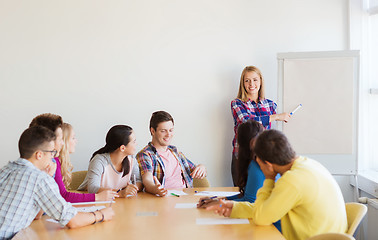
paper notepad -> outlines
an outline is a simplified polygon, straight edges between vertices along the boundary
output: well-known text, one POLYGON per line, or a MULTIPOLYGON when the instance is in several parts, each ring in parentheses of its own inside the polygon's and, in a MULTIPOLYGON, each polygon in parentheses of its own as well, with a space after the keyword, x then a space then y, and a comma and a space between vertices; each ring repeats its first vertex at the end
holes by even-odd
POLYGON ((186 209, 193 208, 197 208, 197 203, 176 203, 175 208, 180 209, 186 209))
POLYGON ((182 191, 178 190, 168 190, 168 191, 167 195, 170 196, 174 196, 172 195, 170 194, 172 193, 179 196, 185 195, 189 195, 188 194, 182 191))
MULTIPOLYGON (((105 208, 105 206, 92 206, 90 207, 84 207, 76 208, 78 212, 94 212, 105 208)), ((55 220, 50 218, 51 219, 47 219, 45 220, 51 222, 55 223, 59 223, 59 222, 55 220)))
POLYGON ((91 202, 85 202, 71 203, 72 206, 83 205, 87 205, 102 204, 108 204, 112 203, 110 202, 115 203, 115 201, 95 201, 91 202))
POLYGON ((198 192, 193 195, 200 196, 211 196, 226 197, 235 195, 241 193, 239 192, 231 192, 215 191, 200 191, 202 192, 198 192))
POLYGON ((156 212, 138 212, 137 211, 136 216, 158 216, 158 213, 156 212))
POLYGON ((199 225, 221 225, 238 224, 249 224, 249 220, 247 219, 243 219, 225 218, 197 218, 196 220, 196 224, 199 225))
POLYGON ((91 207, 83 207, 77 208, 78 212, 94 212, 105 208, 105 206, 93 206, 91 207))

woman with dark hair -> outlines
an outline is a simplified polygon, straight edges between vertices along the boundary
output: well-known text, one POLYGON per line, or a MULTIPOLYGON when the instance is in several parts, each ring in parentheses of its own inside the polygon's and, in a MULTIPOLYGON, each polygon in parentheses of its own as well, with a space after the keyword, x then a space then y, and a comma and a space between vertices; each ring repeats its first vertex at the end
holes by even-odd
POLYGON ((136 140, 134 132, 131 127, 124 125, 116 125, 109 130, 106 137, 106 145, 102 148, 93 153, 88 169, 87 175, 83 183, 80 185, 78 190, 87 190, 91 193, 96 193, 105 189, 111 189, 119 191, 119 197, 125 197, 129 195, 136 195, 138 190, 142 189, 142 185, 140 173, 138 165, 134 157, 136 146, 136 140))
POLYGON ((238 186, 240 191, 240 195, 236 195, 226 198, 230 200, 254 202, 256 199, 256 195, 257 191, 262 185, 265 179, 264 175, 261 170, 255 159, 255 155, 252 148, 254 141, 259 134, 264 130, 263 126, 259 123, 253 120, 249 120, 239 125, 238 130, 237 141, 239 145, 238 157, 236 164, 239 178, 236 181, 236 186, 238 186))
MULTIPOLYGON (((255 160, 256 156, 252 149, 254 142, 258 135, 264 131, 263 125, 253 120, 249 120, 241 124, 240 124, 237 130, 237 140, 239 147, 238 156, 236 164, 238 173, 238 178, 236 182, 236 186, 238 186, 240 190, 240 194, 225 198, 229 200, 240 201, 247 201, 252 203, 255 202, 256 198, 257 191, 262 187, 265 177, 259 165, 255 160)), ((275 225, 277 229, 281 231, 281 227, 280 220, 273 224, 275 225)))

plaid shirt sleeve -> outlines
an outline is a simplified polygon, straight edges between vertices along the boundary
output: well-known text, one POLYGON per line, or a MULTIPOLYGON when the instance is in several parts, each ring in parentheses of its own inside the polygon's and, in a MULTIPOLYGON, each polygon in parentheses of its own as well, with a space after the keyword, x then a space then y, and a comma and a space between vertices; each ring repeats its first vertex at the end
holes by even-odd
POLYGON ((259 117, 263 126, 268 129, 270 128, 270 115, 276 114, 276 111, 277 105, 275 102, 266 99, 265 101, 264 99, 264 104, 260 107, 260 111, 261 111, 263 116, 259 117))
POLYGON ((144 175, 145 172, 153 172, 152 160, 149 154, 145 153, 147 152, 143 150, 136 155, 136 158, 138 162, 141 174, 142 175, 144 175))
POLYGON ((36 197, 37 195, 36 201, 39 206, 46 214, 59 222, 64 227, 77 213, 77 209, 70 204, 66 202, 60 194, 58 187, 55 182, 52 178, 48 177, 49 178, 41 178, 39 182, 36 186, 36 197))
POLYGON ((186 157, 182 152, 178 152, 179 158, 187 162, 188 165, 190 170, 190 174, 196 167, 197 166, 193 163, 187 158, 186 157))

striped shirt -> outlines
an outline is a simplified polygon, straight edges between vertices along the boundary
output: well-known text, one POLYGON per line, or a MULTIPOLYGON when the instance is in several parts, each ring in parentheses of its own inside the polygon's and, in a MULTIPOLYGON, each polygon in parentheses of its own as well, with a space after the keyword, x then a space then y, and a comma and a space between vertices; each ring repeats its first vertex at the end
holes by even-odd
POLYGON ((0 170, 0 239, 13 237, 19 231, 29 226, 40 210, 43 210, 47 215, 56 220, 63 226, 67 224, 77 213, 77 210, 64 200, 60 194, 58 187, 53 178, 37 168, 30 161, 20 158, 17 160, 9 163, 0 170))
MULTIPOLYGON (((160 183, 165 187, 165 167, 162 159, 155 148, 150 141, 150 143, 138 153, 136 157, 138 161, 142 177, 145 172, 152 172, 153 176, 156 176, 160 183)), ((178 161, 180 163, 182 176, 186 184, 186 187, 193 187, 193 179, 190 175, 191 173, 196 167, 190 160, 186 158, 184 154, 178 151, 176 147, 172 146, 168 146, 168 148, 172 153, 173 155, 178 161)))
POLYGON ((262 99, 257 103, 249 99, 246 103, 239 99, 234 99, 231 103, 231 109, 234 120, 234 131, 235 133, 232 144, 233 144, 233 155, 237 157, 238 152, 238 148, 236 140, 237 138, 237 129, 240 124, 247 121, 247 120, 252 119, 256 121, 261 123, 266 129, 270 129, 271 126, 270 121, 270 115, 276 114, 277 104, 272 101, 268 99, 262 99))

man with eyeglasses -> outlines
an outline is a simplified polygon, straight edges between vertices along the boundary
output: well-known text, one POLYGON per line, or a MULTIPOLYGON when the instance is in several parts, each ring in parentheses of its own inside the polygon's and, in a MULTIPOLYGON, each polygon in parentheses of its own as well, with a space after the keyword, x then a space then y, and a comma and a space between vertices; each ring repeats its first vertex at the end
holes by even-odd
POLYGON ((54 142, 56 138, 54 132, 42 126, 36 126, 26 129, 22 134, 19 141, 19 146, 20 158, 15 161, 10 162, 0 170, 0 239, 10 239, 19 231, 29 226, 37 214, 41 210, 53 219, 59 222, 62 226, 66 226, 70 228, 75 228, 104 221, 111 220, 114 214, 112 208, 107 208, 93 212, 79 212, 71 204, 66 202, 60 194, 59 189, 53 178, 46 174, 45 169, 49 168, 51 164, 51 158, 56 155, 55 144, 54 142))

